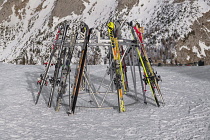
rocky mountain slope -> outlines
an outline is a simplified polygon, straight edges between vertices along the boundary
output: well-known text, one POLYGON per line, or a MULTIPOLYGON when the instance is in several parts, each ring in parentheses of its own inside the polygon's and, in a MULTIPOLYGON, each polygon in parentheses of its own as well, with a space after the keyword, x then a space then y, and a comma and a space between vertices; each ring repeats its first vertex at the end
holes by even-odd
MULTIPOLYGON (((111 20, 121 19, 125 21, 138 21, 145 29, 145 39, 150 57, 156 62, 173 63, 180 63, 184 64, 193 63, 201 60, 205 61, 205 64, 210 64, 210 1, 206 0, 124 0, 108 0, 104 1, 100 0, 35 0, 0 0, 0 61, 21 64, 43 64, 49 56, 51 44, 58 25, 63 22, 68 22, 72 28, 78 21, 84 21, 90 26, 104 31, 104 35, 106 35, 106 23, 111 20)), ((103 63, 104 51, 99 51, 98 63, 103 63)), ((122 36, 126 39, 126 35, 129 31, 125 26, 122 31, 122 36)), ((73 62, 77 62, 75 58, 73 62)))

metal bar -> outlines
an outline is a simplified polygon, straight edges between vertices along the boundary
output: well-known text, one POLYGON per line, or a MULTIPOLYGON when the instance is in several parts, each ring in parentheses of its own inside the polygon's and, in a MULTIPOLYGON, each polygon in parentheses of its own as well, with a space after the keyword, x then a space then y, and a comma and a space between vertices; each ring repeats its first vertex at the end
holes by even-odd
MULTIPOLYGON (((131 57, 129 53, 128 57, 129 55, 128 59, 129 57, 129 64, 131 71, 131 73, 133 81, 133 85, 135 85, 134 74, 133 68, 131 60, 131 57)), ((134 88, 134 92, 137 92, 135 90, 135 86, 134 88)))
MULTIPOLYGON (((104 81, 107 74, 108 73, 105 73, 103 78, 102 81, 101 81, 99 86, 97 90, 95 91, 98 92, 102 85, 102 84, 104 81)), ((108 72, 110 69, 113 62, 113 60, 112 60, 109 66, 110 67, 108 67, 106 72, 108 72)))
POLYGON ((84 74, 85 79, 88 85, 91 90, 91 92, 95 100, 98 107, 99 107, 99 104, 94 94, 93 90, 87 77, 85 73, 86 72, 83 72, 84 74))
POLYGON ((102 107, 102 106, 107 95, 109 90, 110 90, 110 88, 113 82, 114 78, 113 78, 110 83, 108 88, 102 100, 100 107, 102 107))
POLYGON ((137 96, 136 83, 136 74, 135 69, 134 56, 134 47, 132 47, 132 51, 133 57, 132 56, 133 66, 133 71, 134 85, 134 89, 136 98, 137 100, 137 96))

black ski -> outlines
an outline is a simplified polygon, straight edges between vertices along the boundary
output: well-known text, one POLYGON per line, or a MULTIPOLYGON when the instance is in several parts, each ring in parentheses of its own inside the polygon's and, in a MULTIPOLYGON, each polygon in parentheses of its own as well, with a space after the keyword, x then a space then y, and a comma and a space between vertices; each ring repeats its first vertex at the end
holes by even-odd
POLYGON ((78 67, 78 71, 76 76, 74 85, 73 90, 71 97, 71 101, 69 113, 70 113, 74 114, 77 100, 78 95, 79 91, 80 85, 82 78, 85 62, 87 51, 87 46, 89 42, 91 30, 85 23, 81 23, 81 30, 84 34, 85 33, 84 43, 83 46, 80 59, 78 67))

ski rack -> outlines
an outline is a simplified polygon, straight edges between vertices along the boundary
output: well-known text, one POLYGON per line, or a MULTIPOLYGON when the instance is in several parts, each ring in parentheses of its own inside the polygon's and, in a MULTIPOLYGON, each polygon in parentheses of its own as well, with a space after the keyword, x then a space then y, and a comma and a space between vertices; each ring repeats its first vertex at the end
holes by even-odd
MULTIPOLYGON (((107 76, 108 71, 111 71, 111 73, 112 73, 111 69, 112 69, 112 65, 111 67, 112 62, 110 62, 110 64, 106 70, 106 72, 101 81, 100 85, 96 91, 96 88, 91 83, 88 79, 86 72, 84 72, 85 78, 87 81, 88 86, 92 85, 92 87, 89 87, 91 91, 91 94, 100 94, 100 91, 99 91, 102 86, 106 76, 107 76)), ((93 40, 88 40, 90 41, 88 45, 89 46, 110 46, 111 41, 109 40, 111 39, 101 39, 100 34, 101 33, 97 31, 97 39, 93 40)), ((124 54, 122 54, 123 58, 122 56, 121 61, 124 59, 126 53, 128 53, 128 45, 136 45, 136 43, 133 43, 133 40, 123 39, 121 39, 117 41, 119 41, 119 45, 126 45, 127 48, 124 54)), ((133 62, 131 66, 131 60, 129 63, 130 65, 133 81, 135 85, 135 94, 137 98, 136 82, 135 84, 136 79, 135 72, 135 66, 133 62)), ((109 91, 111 87, 111 93, 113 93, 114 87, 113 89, 114 83, 113 84, 114 79, 112 74, 110 76, 110 83, 107 88, 107 91, 105 93, 106 96, 109 92, 109 91)), ((74 45, 77 46, 81 46, 83 42, 83 40, 79 39, 75 42, 78 42, 74 45)), ((97 107, 101 108, 103 105, 105 98, 104 96, 102 103, 100 105, 96 100, 97 107)), ((141 76, 141 73, 140 74, 141 76)), ((94 98, 95 100, 95 97, 94 98)))
MULTIPOLYGON (((114 63, 112 50, 115 44, 111 45, 113 41, 109 39, 102 39, 98 30, 95 30, 96 35, 96 39, 91 39, 90 35, 92 30, 84 23, 82 23, 84 27, 80 28, 84 30, 84 35, 82 39, 77 38, 78 33, 73 35, 70 40, 70 45, 66 46, 66 32, 68 28, 68 25, 65 26, 65 30, 63 32, 63 36, 59 44, 57 43, 58 39, 58 34, 60 34, 62 30, 58 30, 54 44, 52 48, 56 48, 52 52, 43 79, 41 79, 41 84, 39 92, 38 92, 35 104, 37 104, 42 88, 44 84, 47 80, 47 76, 52 59, 56 50, 59 51, 57 62, 55 68, 53 80, 51 89, 50 96, 48 103, 48 107, 51 107, 52 102, 54 93, 56 86, 58 86, 58 94, 56 102, 55 110, 59 111, 63 97, 66 91, 67 85, 69 85, 69 110, 66 112, 69 114, 74 114, 78 95, 80 88, 83 85, 84 90, 87 90, 91 98, 90 102, 94 102, 96 108, 108 108, 103 106, 106 98, 109 93, 114 93, 114 85, 116 85, 116 75, 115 73, 116 67, 114 63), (86 68, 87 68, 85 61, 88 46, 109 46, 109 64, 103 77, 97 89, 91 81, 86 68), (78 74, 75 79, 74 86, 72 93, 70 92, 71 88, 70 72, 71 72, 70 64, 74 49, 77 46, 82 46, 82 54, 80 58, 80 63, 78 69, 78 74), (108 85, 106 85, 106 91, 101 93, 100 89, 104 86, 104 81, 107 75, 110 75, 110 81, 108 85), (96 95, 104 94, 100 102, 96 95), (68 78, 70 83, 66 84, 68 78), (83 78, 83 83, 81 84, 83 78), (59 75, 60 68, 61 70, 59 75), (58 76, 61 75, 61 78, 58 76)), ((132 28, 132 32, 135 37, 131 40, 127 39, 121 39, 117 40, 117 44, 119 48, 119 52, 121 52, 119 62, 121 78, 120 82, 121 82, 123 96, 130 92, 129 90, 129 86, 126 74, 128 65, 126 66, 124 58, 127 57, 129 66, 131 71, 133 85, 134 89, 135 99, 137 101, 139 100, 137 90, 137 77, 135 60, 134 56, 135 52, 139 57, 137 61, 138 71, 140 78, 142 90, 143 100, 145 104, 147 104, 146 97, 146 84, 149 84, 154 96, 154 91, 157 86, 157 82, 156 75, 151 67, 151 63, 147 63, 148 59, 142 60, 143 56, 138 49, 142 47, 144 44, 141 39, 140 41, 132 28), (154 73, 150 78, 148 75, 148 71, 147 69, 154 73), (144 71, 144 75, 142 75, 142 70, 144 71), (148 65, 146 69, 144 65, 148 65), (155 83, 152 82, 155 81, 155 83)), ((160 106, 156 96, 155 99, 158 107, 160 106)), ((120 103, 119 105, 119 112, 124 112, 125 110, 121 110, 120 103)), ((158 93, 162 95, 158 85, 158 93)), ((162 97, 162 102, 164 105, 164 101, 162 97)), ((112 39, 115 39, 117 36, 112 39)))

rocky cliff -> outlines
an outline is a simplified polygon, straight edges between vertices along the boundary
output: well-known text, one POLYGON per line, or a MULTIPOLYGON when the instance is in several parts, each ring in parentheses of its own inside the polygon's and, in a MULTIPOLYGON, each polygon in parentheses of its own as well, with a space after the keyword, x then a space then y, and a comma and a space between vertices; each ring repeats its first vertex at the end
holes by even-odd
MULTIPOLYGON (((105 1, 99 0, 19 0, 0 0, 0 61, 19 64, 42 64, 49 57, 50 49, 54 35, 58 25, 63 22, 68 22, 72 26, 79 21, 85 21, 89 26, 97 28, 106 32, 106 25, 107 21, 121 19, 125 21, 129 21, 133 20, 139 22, 145 29, 145 42, 146 42, 149 55, 155 62, 174 63, 180 63, 184 64, 193 63, 201 60, 205 61, 205 64, 210 64, 210 1, 206 0, 124 0, 107 0, 105 1)), ((105 51, 100 51, 98 63, 102 63, 104 54, 105 51)), ((124 38, 128 31, 125 27, 122 31, 124 38)), ((104 48, 99 48, 100 50, 104 48)))

